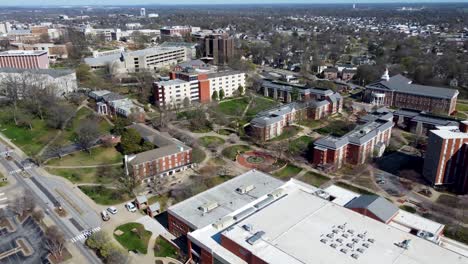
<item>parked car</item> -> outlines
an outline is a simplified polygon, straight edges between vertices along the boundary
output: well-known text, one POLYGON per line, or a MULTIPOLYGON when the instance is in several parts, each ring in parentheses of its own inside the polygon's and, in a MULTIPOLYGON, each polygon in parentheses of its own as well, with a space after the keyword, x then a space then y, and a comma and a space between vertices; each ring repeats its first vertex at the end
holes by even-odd
POLYGON ((132 202, 127 202, 129 203, 125 204, 126 209, 130 212, 136 212, 136 210, 137 210, 135 206, 132 202))
POLYGON ((117 208, 113 206, 112 206, 108 208, 107 207, 107 211, 111 213, 112 214, 116 214, 117 212, 117 208))
POLYGON ((103 210, 101 213, 101 216, 103 221, 107 221, 110 220, 110 217, 107 211, 103 210))

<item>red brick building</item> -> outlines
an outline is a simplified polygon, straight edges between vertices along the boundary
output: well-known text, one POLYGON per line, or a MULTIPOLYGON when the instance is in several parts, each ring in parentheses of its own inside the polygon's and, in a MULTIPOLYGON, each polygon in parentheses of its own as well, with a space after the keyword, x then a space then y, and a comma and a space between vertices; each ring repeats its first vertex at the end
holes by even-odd
POLYGON ((176 139, 171 137, 169 134, 160 132, 144 124, 139 123, 126 127, 137 130, 144 140, 149 141, 157 147, 155 149, 132 155, 126 155, 124 161, 126 173, 140 180, 149 181, 158 177, 172 175, 177 172, 182 171, 192 166, 192 149, 176 139))
POLYGON ((356 165, 364 164, 370 157, 378 156, 382 155, 385 149, 389 144, 393 126, 393 117, 391 114, 387 119, 386 115, 385 118, 378 117, 375 119, 357 127, 352 131, 341 137, 328 136, 321 138, 314 142, 314 148, 311 160, 314 165, 324 169, 329 169, 333 170, 341 168, 344 163, 356 165))
POLYGON ((400 108, 404 108, 440 114, 450 115, 455 111, 457 99, 459 93, 458 90, 446 88, 428 86, 413 84, 411 80, 399 74, 390 78, 387 70, 383 75, 381 80, 367 85, 363 95, 363 101, 380 106, 388 106, 400 108))
POLYGON ((34 51, 12 50, 0 52, 0 68, 9 68, 32 69, 48 69, 49 65, 48 52, 46 51, 34 51))
POLYGON ((439 127, 435 130, 431 130, 429 135, 426 153, 424 160, 423 175, 434 187, 446 187, 460 193, 464 194, 468 193, 468 121, 463 121, 460 128, 456 126, 448 127, 439 127))

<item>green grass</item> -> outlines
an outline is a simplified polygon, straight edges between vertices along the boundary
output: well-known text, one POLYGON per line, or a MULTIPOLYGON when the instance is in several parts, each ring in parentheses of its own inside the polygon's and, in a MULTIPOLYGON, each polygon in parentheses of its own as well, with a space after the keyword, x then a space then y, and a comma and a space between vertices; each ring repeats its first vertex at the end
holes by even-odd
POLYGON ((295 126, 286 126, 288 127, 284 127, 283 130, 282 134, 272 139, 274 141, 279 141, 292 138, 293 137, 302 130, 302 128, 295 126))
POLYGON ((84 193, 94 201, 99 204, 104 205, 113 205, 125 202, 127 200, 131 198, 126 195, 122 194, 121 190, 107 188, 103 186, 79 186, 79 187, 83 193, 84 193))
POLYGON ((456 110, 460 112, 460 111, 463 112, 468 112, 468 104, 457 103, 456 108, 456 110))
POLYGON ((218 109, 221 113, 232 116, 241 116, 243 112, 247 106, 249 102, 247 98, 245 97, 241 97, 243 98, 239 98, 220 102, 218 106, 218 109))
POLYGON ((309 171, 300 178, 298 179, 304 182, 314 186, 319 187, 330 180, 328 177, 321 174, 315 172, 309 171))
POLYGON ((17 127, 14 123, 0 124, 0 131, 7 137, 16 145, 29 155, 34 155, 38 153, 55 135, 58 131, 54 129, 47 127, 45 121, 38 119, 34 119, 32 122, 32 130, 27 127, 17 127))
POLYGON ((143 225, 138 223, 127 223, 117 227, 115 230, 119 230, 123 232, 123 235, 118 236, 114 234, 114 238, 125 248, 130 251, 136 251, 143 254, 146 254, 150 237, 151 237, 152 233, 151 231, 145 230, 143 225))
POLYGON ((317 127, 324 123, 322 122, 324 121, 308 119, 303 119, 296 123, 299 125, 307 127, 312 128, 312 129, 317 127))
POLYGON ((463 243, 468 244, 468 228, 458 225, 459 226, 449 225, 444 229, 443 235, 447 237, 458 241, 463 243))
POLYGON ((88 166, 95 165, 110 164, 121 163, 123 158, 122 154, 112 147, 108 148, 104 147, 91 148, 90 153, 83 151, 76 152, 66 156, 61 159, 57 158, 47 161, 47 165, 54 166, 88 166))
MULTIPOLYGON (((93 111, 87 108, 83 107, 78 111, 77 112, 75 116, 71 121, 70 123, 64 131, 62 136, 65 141, 64 143, 70 143, 75 141, 76 136, 75 132, 79 125, 81 121, 88 117, 90 117, 94 115, 93 111)), ((99 120, 99 130, 102 135, 110 133, 112 127, 107 121, 102 118, 102 119, 99 120)))
POLYGON ((49 168, 45 168, 49 173, 63 177, 69 180, 74 183, 103 183, 101 184, 111 183, 114 179, 106 179, 98 177, 98 168, 81 168, 67 169, 49 168))
POLYGON ((408 212, 413 213, 413 214, 417 212, 416 208, 412 206, 404 205, 403 205, 399 207, 401 209, 408 212))
POLYGON ((168 242, 164 239, 159 236, 156 239, 155 243, 154 252, 155 257, 169 257, 175 259, 177 258, 178 254, 177 248, 175 248, 172 244, 168 242))
POLYGON ((216 132, 221 135, 228 136, 232 134, 236 134, 236 132, 231 130, 224 129, 220 129, 217 131, 216 132))
POLYGON ((275 176, 279 178, 283 178, 285 179, 290 178, 295 176, 300 172, 302 171, 302 168, 296 166, 291 164, 288 164, 287 166, 282 169, 274 173, 274 177, 275 176))
POLYGON ((196 147, 192 149, 192 162, 196 163, 200 163, 204 161, 206 157, 206 153, 202 150, 199 148, 196 147))
POLYGON ((249 146, 245 145, 232 145, 222 150, 222 154, 227 158, 234 160, 239 152, 242 153, 251 150, 251 149, 249 146))
POLYGON ((260 112, 274 107, 278 105, 278 102, 275 101, 269 98, 261 97, 254 97, 250 106, 246 113, 246 115, 252 117, 259 113, 260 112))
POLYGON ((289 150, 293 156, 294 155, 302 154, 305 152, 306 152, 309 146, 314 140, 314 138, 306 136, 302 136, 292 141, 289 146, 289 150))
POLYGON ((200 138, 199 137, 199 142, 202 146, 207 147, 212 146, 216 146, 216 147, 221 145, 225 143, 225 140, 219 137, 213 136, 205 136, 200 138))
POLYGON ((345 121, 339 120, 335 120, 327 125, 327 126, 320 128, 316 130, 315 131, 323 135, 332 135, 338 137, 340 137, 353 130, 356 126, 355 124, 345 121))
POLYGON ((343 182, 339 182, 335 184, 338 186, 344 188, 351 191, 359 194, 370 195, 375 195, 375 193, 368 191, 365 189, 354 186, 343 182))

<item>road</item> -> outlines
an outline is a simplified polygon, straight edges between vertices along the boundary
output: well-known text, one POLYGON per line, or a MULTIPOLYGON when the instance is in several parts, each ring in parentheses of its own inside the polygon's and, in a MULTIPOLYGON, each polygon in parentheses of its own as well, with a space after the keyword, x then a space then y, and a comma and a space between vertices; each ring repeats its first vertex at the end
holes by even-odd
MULTIPOLYGON (((82 233, 82 231, 94 229, 101 226, 101 221, 99 215, 75 194, 72 189, 61 181, 53 178, 44 176, 39 168, 32 167, 22 171, 20 162, 27 157, 21 157, 15 151, 10 152, 11 160, 7 160, 4 153, 0 158, 0 165, 4 167, 17 182, 21 186, 25 189, 31 190, 36 202, 37 206, 41 208, 64 233, 68 241, 82 233), (66 217, 59 217, 53 210, 58 206, 62 206, 68 214, 66 217)), ((77 242, 75 246, 87 261, 87 263, 95 264, 102 263, 98 257, 81 242, 77 242)), ((5 150, 6 146, 0 142, 0 150, 5 150)))

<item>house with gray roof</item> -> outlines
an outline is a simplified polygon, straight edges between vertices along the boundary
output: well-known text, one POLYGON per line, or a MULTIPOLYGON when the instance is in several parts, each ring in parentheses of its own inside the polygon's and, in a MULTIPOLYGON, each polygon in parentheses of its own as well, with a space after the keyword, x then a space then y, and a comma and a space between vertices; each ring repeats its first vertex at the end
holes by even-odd
POLYGON ((390 77, 387 69, 386 71, 379 81, 377 81, 366 86, 363 96, 364 101, 375 105, 396 107, 397 108, 403 108, 439 114, 450 115, 456 111, 456 103, 459 92, 455 89, 413 84, 411 80, 400 74, 390 77))

